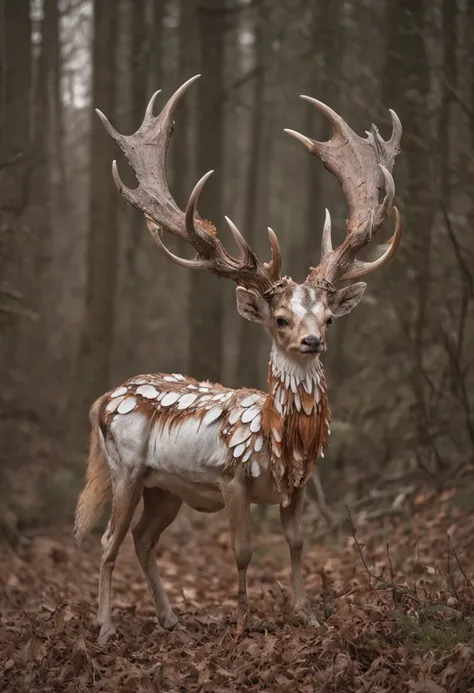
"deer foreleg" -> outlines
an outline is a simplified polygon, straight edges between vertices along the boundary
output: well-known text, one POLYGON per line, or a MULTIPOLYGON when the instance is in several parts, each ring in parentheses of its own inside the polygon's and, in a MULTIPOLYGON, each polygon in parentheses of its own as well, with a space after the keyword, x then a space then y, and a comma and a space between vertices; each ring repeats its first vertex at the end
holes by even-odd
POLYGON ((222 488, 224 500, 229 519, 231 536, 231 542, 238 573, 237 634, 246 628, 248 614, 247 581, 247 571, 252 555, 252 550, 250 528, 250 495, 246 478, 238 471, 233 479, 225 481, 222 488))
POLYGON ((302 562, 303 538, 301 524, 304 500, 305 488, 299 488, 294 490, 290 504, 287 508, 280 506, 280 517, 285 537, 289 547, 291 564, 292 585, 294 598, 294 607, 295 611, 302 614, 306 623, 315 626, 319 625, 307 598, 302 575, 302 562))

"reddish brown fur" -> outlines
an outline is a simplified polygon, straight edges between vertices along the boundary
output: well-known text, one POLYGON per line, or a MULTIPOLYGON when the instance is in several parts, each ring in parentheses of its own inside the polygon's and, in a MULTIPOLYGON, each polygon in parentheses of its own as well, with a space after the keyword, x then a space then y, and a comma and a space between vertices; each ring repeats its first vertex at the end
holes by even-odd
MULTIPOLYGON (((290 411, 285 415, 280 414, 275 407, 273 394, 274 388, 274 380, 270 364, 268 377, 269 393, 262 410, 262 430, 270 440, 273 453, 272 457, 271 472, 278 490, 283 492, 289 501, 295 489, 304 486, 314 470, 317 459, 327 442, 330 416, 327 396, 325 375, 321 372, 320 389, 320 399, 318 405, 312 409, 310 414, 305 413, 304 408, 298 411, 295 404, 295 398, 292 390, 286 389, 286 400, 290 411), (278 432, 281 442, 276 439, 274 431, 278 432)), ((314 394, 309 395, 301 384, 297 389, 301 400, 306 399, 314 403, 314 394)), ((278 387, 284 387, 281 382, 278 387)))
POLYGON ((85 535, 92 527, 99 518, 104 506, 111 496, 111 480, 108 466, 100 440, 100 423, 104 406, 108 399, 109 393, 106 393, 94 402, 90 410, 89 416, 91 425, 90 446, 89 456, 86 480, 86 484, 78 499, 75 516, 74 536, 77 544, 80 545, 85 535))

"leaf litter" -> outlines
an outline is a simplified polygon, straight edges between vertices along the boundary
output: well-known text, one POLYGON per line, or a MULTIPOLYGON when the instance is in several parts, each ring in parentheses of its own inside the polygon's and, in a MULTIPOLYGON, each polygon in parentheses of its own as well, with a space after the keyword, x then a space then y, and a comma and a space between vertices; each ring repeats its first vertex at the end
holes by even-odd
POLYGON ((100 556, 100 537, 90 537, 79 551, 73 544, 71 529, 34 531, 25 535, 16 550, 1 545, 0 622, 0 691, 13 693, 102 691, 120 693, 271 691, 297 693, 390 693, 468 693, 474 690, 474 517, 445 500, 420 505, 412 517, 382 517, 357 527, 357 518, 350 519, 348 536, 318 544, 311 542, 311 526, 307 527, 304 569, 308 594, 322 626, 307 628, 288 612, 290 573, 286 545, 275 523, 262 522, 254 535, 254 560, 249 571, 249 596, 252 615, 249 629, 235 637, 236 575, 224 515, 193 519, 187 537, 171 531, 164 535, 157 555, 162 578, 181 625, 173 632, 165 632, 157 625, 154 609, 129 536, 125 539, 114 573, 114 621, 119 635, 104 647, 96 645, 97 630, 93 623, 100 556))

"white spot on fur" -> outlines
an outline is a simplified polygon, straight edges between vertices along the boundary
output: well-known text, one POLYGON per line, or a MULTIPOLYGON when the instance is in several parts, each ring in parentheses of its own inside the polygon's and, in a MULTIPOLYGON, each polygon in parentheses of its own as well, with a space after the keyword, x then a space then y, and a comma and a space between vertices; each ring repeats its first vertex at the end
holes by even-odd
POLYGON ((187 387, 189 389, 197 390, 198 388, 198 387, 192 384, 188 384, 187 387))
POLYGON ((197 398, 198 396, 197 394, 189 393, 186 394, 180 397, 177 407, 179 410, 183 410, 187 408, 193 404, 197 398))
POLYGON ((185 381, 185 377, 181 374, 177 373, 173 373, 172 375, 176 380, 185 381))
POLYGON ((240 406, 244 407, 249 407, 257 402, 261 399, 261 395, 256 393, 252 393, 240 401, 240 406))
POLYGON ((264 440, 262 435, 261 437, 261 435, 257 437, 254 444, 254 450, 255 452, 259 452, 262 449, 264 440))
POLYGON ((251 407, 246 409, 245 409, 240 420, 244 423, 248 423, 252 421, 260 412, 260 407, 254 406, 251 407))
POLYGON ((237 458, 241 456, 245 450, 245 445, 243 444, 239 444, 241 445, 238 445, 234 448, 233 455, 236 459, 237 458))
POLYGON ((242 458, 242 462, 244 462, 248 461, 253 452, 253 449, 251 448, 249 449, 247 449, 247 450, 242 458))
POLYGON ((136 390, 136 394, 140 395, 148 399, 152 399, 157 397, 159 393, 157 389, 152 385, 140 385, 136 390))
POLYGON ((180 398, 181 394, 180 392, 168 392, 163 398, 161 402, 161 406, 170 406, 173 404, 180 398))
POLYGON ((223 410, 220 406, 215 406, 208 410, 205 415, 203 419, 203 424, 208 425, 216 420, 223 414, 223 410))
POLYGON ((261 470, 260 466, 257 461, 253 460, 251 463, 250 468, 251 476, 255 478, 256 478, 260 476, 261 470))
POLYGON ((236 407, 236 408, 232 410, 229 416, 229 424, 233 426, 239 419, 242 411, 240 407, 236 407))
POLYGON ((232 434, 228 442, 229 447, 233 447, 241 444, 245 441, 251 436, 251 432, 249 427, 244 427, 242 426, 237 428, 232 434))
POLYGON ((135 408, 137 401, 135 397, 125 397, 119 405, 117 409, 117 413, 122 414, 126 414, 130 412, 135 408))
POLYGON ((127 393, 127 387, 123 386, 121 386, 119 387, 111 393, 110 398, 114 398, 125 394, 127 393))
POLYGON ((210 391, 209 388, 205 387, 199 387, 199 391, 202 393, 208 393, 210 391))
POLYGON ((274 427, 272 427, 272 432, 273 436, 277 442, 281 442, 282 440, 282 436, 280 431, 274 427))
POLYGON ((258 433, 261 427, 261 416, 259 413, 252 421, 250 425, 250 430, 254 433, 258 433))
POLYGON ((112 399, 110 400, 105 409, 105 411, 110 413, 115 412, 120 403, 124 400, 124 396, 120 396, 122 397, 112 399))
POLYGON ((300 395, 296 392, 294 395, 294 401, 298 412, 301 411, 301 402, 300 395))

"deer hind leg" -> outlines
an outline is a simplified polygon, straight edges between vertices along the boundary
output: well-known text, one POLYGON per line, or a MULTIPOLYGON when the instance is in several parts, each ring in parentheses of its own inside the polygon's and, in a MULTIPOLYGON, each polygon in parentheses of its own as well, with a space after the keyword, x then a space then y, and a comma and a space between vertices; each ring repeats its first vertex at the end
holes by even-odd
POLYGON ((172 493, 158 488, 143 488, 143 511, 139 521, 132 531, 136 553, 142 568, 151 594, 154 601, 158 620, 162 627, 169 630, 173 629, 179 622, 171 607, 160 577, 156 561, 155 548, 163 531, 174 521, 182 505, 182 500, 172 493))
POLYGON ((294 607, 295 611, 301 614, 308 625, 319 626, 318 622, 307 598, 302 575, 302 562, 303 538, 301 525, 305 488, 299 488, 294 490, 290 504, 287 508, 280 506, 280 517, 285 537, 289 547, 291 564, 292 585, 294 598, 294 607))
POLYGON ((250 497, 247 480, 238 471, 233 479, 225 481, 222 487, 222 491, 230 525, 231 541, 234 556, 238 571, 238 594, 237 623, 236 634, 242 632, 247 625, 248 613, 247 582, 247 571, 252 555, 250 524, 250 497))
POLYGON ((112 622, 112 575, 119 549, 128 530, 141 494, 141 478, 125 476, 115 480, 113 487, 112 508, 111 517, 107 529, 102 538, 102 558, 100 571, 98 609, 96 621, 101 627, 98 639, 99 644, 105 644, 116 632, 112 622))

